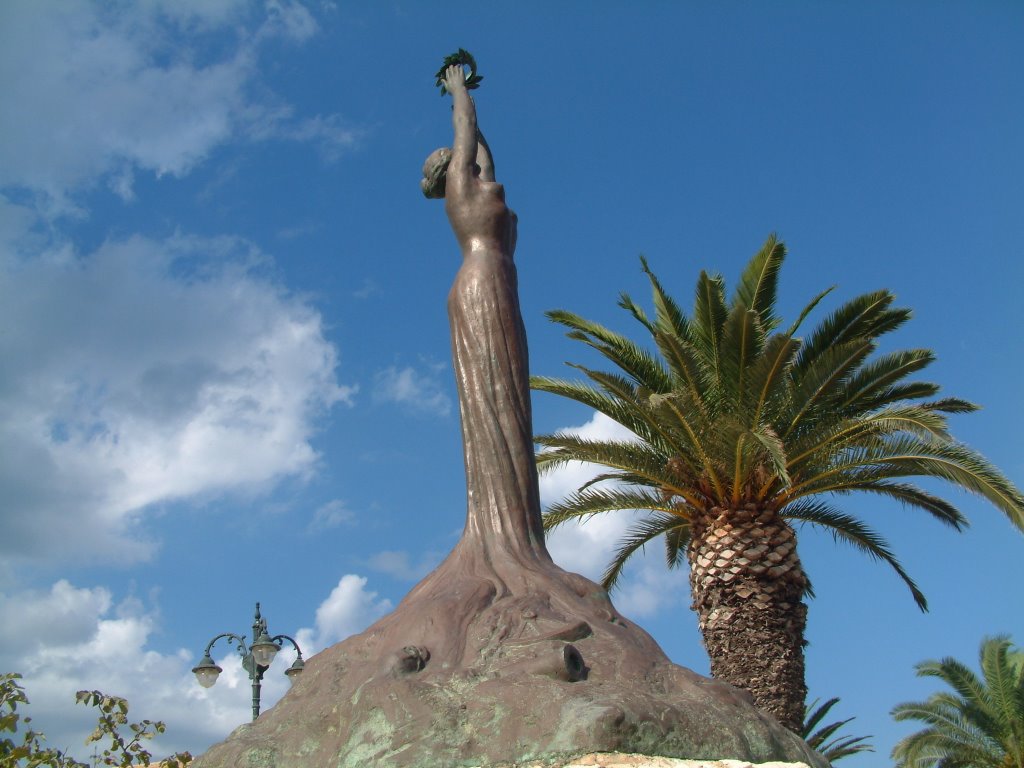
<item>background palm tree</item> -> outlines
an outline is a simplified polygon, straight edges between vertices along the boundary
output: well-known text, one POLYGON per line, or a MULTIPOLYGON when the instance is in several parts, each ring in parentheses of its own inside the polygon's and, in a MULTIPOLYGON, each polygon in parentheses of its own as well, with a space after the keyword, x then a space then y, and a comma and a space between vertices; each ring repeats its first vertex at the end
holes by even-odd
POLYGON ((839 697, 834 697, 819 705, 817 699, 806 706, 804 718, 799 734, 811 747, 832 763, 845 757, 867 751, 875 751, 869 740, 871 736, 854 736, 838 734, 842 729, 854 719, 853 717, 823 725, 820 722, 826 717, 831 709, 840 701, 839 697))
POLYGON ((1024 768, 1024 653, 1013 651, 1009 637, 1002 636, 983 640, 980 653, 981 678, 959 661, 952 658, 925 661, 917 666, 917 676, 937 677, 951 687, 953 691, 935 693, 924 701, 899 704, 891 712, 896 721, 915 720, 925 723, 927 727, 901 740, 893 750, 892 756, 901 768, 1024 768))
POLYGON ((802 322, 829 291, 817 295, 785 331, 775 310, 777 281, 786 248, 772 236, 746 267, 730 302, 721 277, 700 273, 692 316, 685 315, 641 258, 653 292, 653 320, 625 294, 619 302, 653 339, 657 354, 608 329, 564 310, 549 311, 548 318, 569 328, 569 337, 593 347, 620 370, 614 374, 577 366, 587 382, 535 377, 532 386, 588 405, 633 431, 635 441, 592 441, 566 433, 539 436, 538 465, 543 473, 575 460, 600 465, 606 470, 545 513, 547 530, 569 520, 617 510, 647 510, 627 533, 605 575, 604 585, 611 589, 629 557, 653 539, 663 537, 670 567, 688 559, 693 602, 714 676, 750 691, 757 703, 794 731, 800 730, 806 696, 803 653, 808 583, 797 554, 793 521, 822 527, 893 568, 923 610, 926 600, 882 538, 866 524, 831 505, 835 496, 858 490, 896 499, 958 529, 967 522, 948 501, 900 479, 913 476, 939 478, 988 498, 1019 527, 1024 527, 1024 496, 981 455, 954 440, 947 431, 946 414, 973 411, 976 406, 956 398, 935 399, 937 384, 907 380, 935 359, 925 348, 874 355, 880 337, 904 324, 911 311, 893 306, 894 295, 884 290, 862 295, 838 307, 805 338, 795 336, 802 322))

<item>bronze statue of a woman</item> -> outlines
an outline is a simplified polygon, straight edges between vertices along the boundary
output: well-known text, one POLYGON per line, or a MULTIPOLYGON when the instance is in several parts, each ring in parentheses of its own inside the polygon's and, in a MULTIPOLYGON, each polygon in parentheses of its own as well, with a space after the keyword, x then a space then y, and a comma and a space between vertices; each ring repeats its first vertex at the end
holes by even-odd
POLYGON ((517 222, 495 177, 492 155, 480 131, 461 64, 454 64, 437 76, 453 99, 454 146, 433 152, 424 167, 423 190, 428 197, 442 198, 463 259, 448 298, 454 367, 459 395, 467 482, 467 519, 462 538, 441 565, 414 587, 396 609, 366 630, 310 658, 302 675, 281 702, 198 759, 195 768, 303 768, 314 764, 346 768, 429 768, 458 765, 504 765, 526 759, 547 761, 594 751, 622 751, 673 756, 803 761, 817 768, 828 766, 796 737, 759 712, 741 692, 672 664, 649 635, 616 612, 603 589, 584 577, 564 571, 551 561, 543 540, 533 448, 526 345, 513 260, 517 222))
POLYGON ((477 122, 475 105, 467 90, 461 63, 446 68, 443 84, 453 100, 454 146, 437 150, 425 161, 422 188, 428 197, 444 197, 446 213, 462 252, 463 262, 448 297, 453 360, 459 397, 467 481, 468 510, 465 534, 473 544, 512 550, 520 556, 548 558, 543 539, 533 450, 526 337, 519 307, 516 273, 513 258, 516 239, 517 216, 506 206, 504 188, 495 179, 493 158, 477 122))

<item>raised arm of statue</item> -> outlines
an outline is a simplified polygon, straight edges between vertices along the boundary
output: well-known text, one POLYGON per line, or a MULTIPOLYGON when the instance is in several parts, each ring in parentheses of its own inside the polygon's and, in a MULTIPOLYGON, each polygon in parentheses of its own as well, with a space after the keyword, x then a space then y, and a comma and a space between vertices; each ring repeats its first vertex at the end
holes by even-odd
POLYGON ((465 71, 460 63, 445 67, 440 83, 451 96, 454 137, 451 149, 441 148, 432 153, 424 165, 421 186, 427 198, 445 198, 445 207, 450 223, 464 254, 473 253, 512 258, 516 240, 516 219, 505 203, 504 187, 496 182, 491 151, 478 125, 476 106, 468 91, 465 71))
POLYGON ((452 148, 452 157, 448 173, 448 185, 460 185, 466 183, 473 177, 477 151, 477 122, 475 106, 465 86, 465 77, 463 68, 461 64, 448 66, 445 76, 446 89, 451 94, 453 102, 453 118, 454 138, 452 148))
POLYGON ((495 181, 493 158, 488 145, 478 124, 475 105, 465 86, 465 75, 462 65, 452 65, 447 68, 445 75, 445 85, 447 92, 452 95, 454 137, 448 183, 456 185, 455 194, 463 190, 458 188, 476 178, 488 183, 495 181))
POLYGON ((478 143, 477 156, 477 164, 480 170, 479 175, 481 180, 489 182, 496 181, 493 158, 489 147, 478 125, 477 132, 477 139, 478 143))

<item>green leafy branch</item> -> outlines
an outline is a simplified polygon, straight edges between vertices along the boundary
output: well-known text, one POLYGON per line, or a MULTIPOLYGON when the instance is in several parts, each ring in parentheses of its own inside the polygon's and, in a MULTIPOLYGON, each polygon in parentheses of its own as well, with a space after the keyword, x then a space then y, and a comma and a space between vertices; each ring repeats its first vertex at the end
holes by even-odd
MULTIPOLYGON (((98 708, 100 712, 97 726, 86 740, 87 744, 110 739, 110 745, 102 753, 104 765, 125 768, 135 765, 149 765, 152 761, 152 754, 143 747, 143 742, 165 732, 165 724, 160 721, 143 720, 138 723, 129 723, 127 717, 129 706, 124 698, 107 695, 97 690, 76 692, 76 703, 98 708), (122 735, 120 729, 126 725, 131 733, 130 738, 122 735)), ((193 757, 186 752, 176 754, 162 761, 163 768, 185 768, 193 757)))
MULTIPOLYGON (((159 721, 143 720, 136 724, 128 721, 129 702, 120 697, 108 695, 95 691, 79 691, 76 695, 76 703, 98 708, 99 712, 97 726, 86 740, 86 744, 103 741, 110 738, 110 745, 102 752, 102 765, 123 768, 138 765, 149 765, 152 761, 152 754, 143 747, 144 742, 165 731, 165 724, 159 721), (131 735, 123 735, 120 730, 126 726, 131 735)), ((87 764, 77 761, 64 751, 44 746, 45 735, 28 727, 22 734, 20 741, 7 737, 0 738, 0 768, 36 768, 41 765, 56 768, 90 768, 87 764)), ((32 718, 20 714, 17 707, 29 703, 24 687, 18 682, 23 677, 17 673, 0 673, 0 733, 16 734, 20 726, 28 726, 32 718)), ((160 762, 164 768, 185 768, 193 760, 190 753, 182 751, 160 762)))
POLYGON ((0 676, 0 734, 16 734, 20 726, 25 728, 19 741, 7 736, 0 737, 0 765, 4 768, 19 766, 34 768, 45 765, 54 768, 89 768, 69 757, 62 751, 44 746, 45 735, 29 727, 32 719, 19 713, 18 706, 29 703, 23 687, 18 681, 23 677, 17 673, 5 673, 0 676))
POLYGON ((447 92, 445 81, 446 70, 453 65, 461 65, 469 68, 469 73, 465 76, 466 89, 470 90, 478 88, 483 77, 477 74, 477 66, 474 58, 466 49, 459 48, 457 52, 447 55, 441 67, 435 75, 436 79, 435 85, 440 88, 440 95, 444 96, 447 92))

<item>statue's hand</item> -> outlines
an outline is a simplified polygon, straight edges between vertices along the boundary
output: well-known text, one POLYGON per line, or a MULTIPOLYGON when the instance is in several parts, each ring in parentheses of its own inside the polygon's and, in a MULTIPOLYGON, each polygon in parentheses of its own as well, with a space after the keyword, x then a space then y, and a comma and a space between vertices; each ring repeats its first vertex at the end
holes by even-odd
POLYGON ((448 92, 453 92, 457 90, 466 91, 465 80, 465 73, 462 64, 454 64, 447 67, 444 79, 445 87, 448 92))

